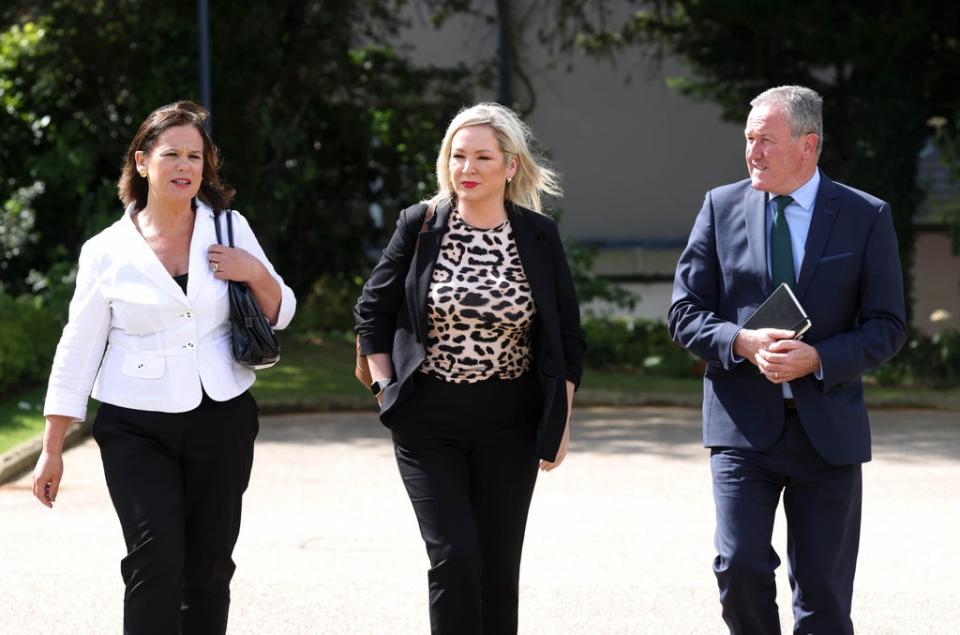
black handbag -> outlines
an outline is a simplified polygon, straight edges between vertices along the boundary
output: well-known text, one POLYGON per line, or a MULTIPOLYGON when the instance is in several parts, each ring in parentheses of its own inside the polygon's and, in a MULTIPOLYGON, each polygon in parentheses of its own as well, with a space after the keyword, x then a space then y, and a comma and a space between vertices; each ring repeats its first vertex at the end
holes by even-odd
MULTIPOLYGON (((279 361, 280 347, 274 331, 267 320, 246 283, 228 280, 228 291, 230 310, 231 334, 232 351, 235 359, 238 363, 253 369, 263 369, 272 367, 279 361)), ((232 214, 230 210, 225 211, 229 247, 234 247, 232 224, 232 214)), ((218 243, 223 245, 218 212, 214 218, 218 243)))

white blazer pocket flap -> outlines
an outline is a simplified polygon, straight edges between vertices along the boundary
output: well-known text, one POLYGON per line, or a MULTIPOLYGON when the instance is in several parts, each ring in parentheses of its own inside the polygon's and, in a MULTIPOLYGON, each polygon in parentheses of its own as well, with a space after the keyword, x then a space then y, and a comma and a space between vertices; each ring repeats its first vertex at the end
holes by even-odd
POLYGON ((128 353, 124 355, 121 367, 121 371, 124 375, 144 379, 155 379, 163 376, 165 369, 165 357, 151 356, 128 353))

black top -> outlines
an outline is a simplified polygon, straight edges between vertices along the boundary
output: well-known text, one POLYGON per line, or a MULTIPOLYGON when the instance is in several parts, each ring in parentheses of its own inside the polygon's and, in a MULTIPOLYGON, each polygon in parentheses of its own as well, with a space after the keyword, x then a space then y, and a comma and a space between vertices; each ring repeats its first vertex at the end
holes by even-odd
POLYGON ((173 278, 182 289, 185 295, 187 293, 188 273, 187 273, 176 276, 172 276, 173 278))

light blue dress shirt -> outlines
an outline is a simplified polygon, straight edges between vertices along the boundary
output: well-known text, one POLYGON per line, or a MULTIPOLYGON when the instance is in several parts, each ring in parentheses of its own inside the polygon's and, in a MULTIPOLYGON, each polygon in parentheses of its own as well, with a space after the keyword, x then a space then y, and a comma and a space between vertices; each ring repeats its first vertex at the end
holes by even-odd
MULTIPOLYGON (((821 180, 818 168, 811 179, 788 195, 794 200, 785 209, 784 213, 790 230, 790 234, 795 275, 799 275, 805 252, 805 246, 817 194, 821 180)), ((772 279, 771 260, 771 244, 770 235, 776 208, 772 195, 767 193, 766 231, 767 257, 768 274, 772 279)))
MULTIPOLYGON (((804 184, 789 194, 793 200, 785 209, 784 213, 789 227, 795 276, 799 275, 805 252, 805 245, 813 213, 815 202, 821 179, 818 167, 813 176, 804 184)), ((773 201, 773 197, 768 192, 767 197, 766 241, 767 247, 767 262, 768 274, 772 278, 771 261, 771 245, 770 234, 777 205, 773 201)), ((782 383, 784 399, 792 399, 793 395, 789 383, 782 383)), ((822 367, 815 375, 818 379, 822 379, 822 367)))
MULTIPOLYGON (((801 267, 805 254, 805 245, 808 234, 817 195, 821 179, 818 167, 814 174, 808 181, 792 192, 788 194, 793 200, 784 211, 790 231, 791 244, 795 275, 799 276, 801 267)), ((770 233, 777 207, 773 201, 774 196, 767 193, 766 218, 766 229, 767 261, 768 274, 772 279, 770 244, 770 233)), ((788 382, 782 385, 785 400, 794 398, 788 382)), ((738 363, 745 360, 731 352, 733 361, 738 363)), ((818 379, 822 379, 822 367, 814 374, 818 379)))

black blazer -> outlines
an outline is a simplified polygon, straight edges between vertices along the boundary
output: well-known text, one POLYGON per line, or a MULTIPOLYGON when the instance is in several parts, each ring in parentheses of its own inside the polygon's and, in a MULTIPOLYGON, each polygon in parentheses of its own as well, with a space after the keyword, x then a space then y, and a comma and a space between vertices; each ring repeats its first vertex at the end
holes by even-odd
MULTIPOLYGON (((385 389, 380 412, 381 421, 389 428, 391 410, 410 395, 414 386, 416 371, 425 358, 428 327, 426 306, 430 282, 451 211, 451 203, 441 203, 423 232, 419 231, 426 215, 427 205, 422 203, 404 209, 399 216, 396 230, 366 284, 354 309, 356 328, 363 354, 391 353, 395 381, 385 389)), ((574 285, 555 221, 545 215, 508 203, 506 207, 519 255, 538 310, 532 333, 534 370, 538 376, 543 402, 542 415, 538 424, 538 452, 540 457, 551 461, 555 459, 567 417, 566 379, 579 386, 586 347, 574 285)))

